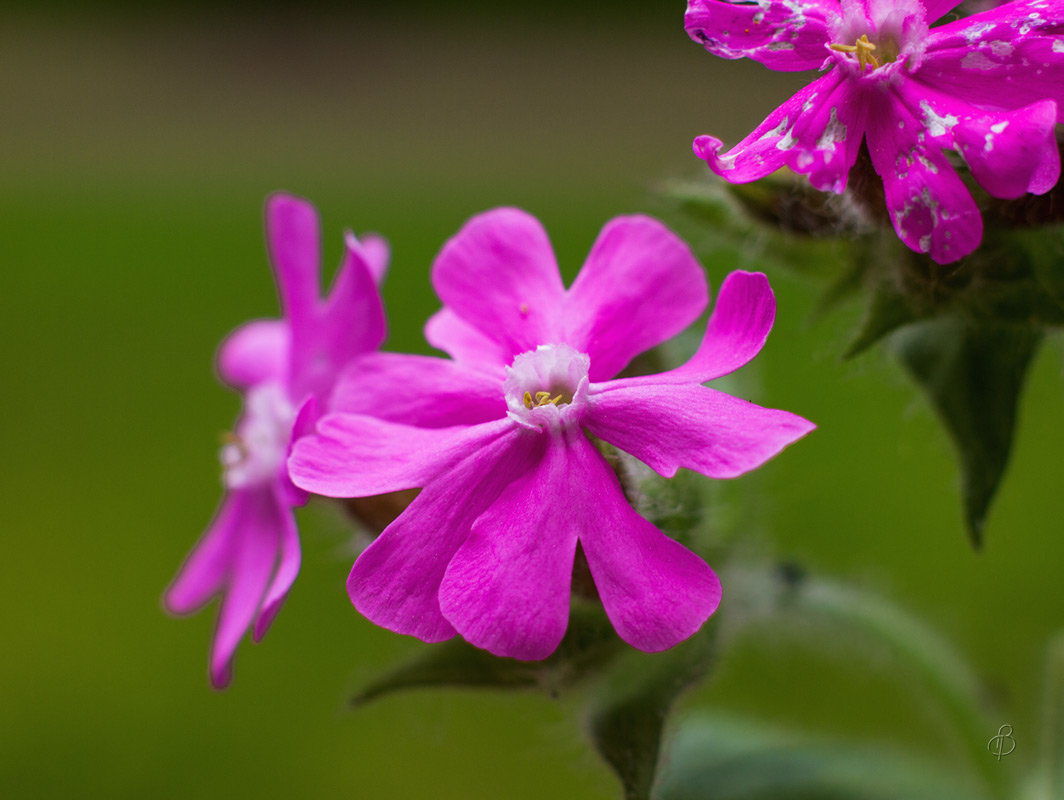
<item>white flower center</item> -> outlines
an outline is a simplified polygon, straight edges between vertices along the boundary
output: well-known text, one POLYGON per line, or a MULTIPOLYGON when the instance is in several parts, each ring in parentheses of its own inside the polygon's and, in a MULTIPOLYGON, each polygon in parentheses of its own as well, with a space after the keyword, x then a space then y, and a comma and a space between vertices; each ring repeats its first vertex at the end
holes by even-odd
POLYGON ((516 356, 511 366, 506 369, 504 388, 509 417, 525 427, 558 429, 561 425, 578 423, 585 408, 588 383, 589 357, 564 344, 548 344, 516 356))
POLYGON ((894 71, 890 66, 896 63, 906 63, 910 71, 916 67, 921 59, 928 30, 923 7, 919 0, 872 0, 866 4, 857 0, 843 0, 843 12, 837 20, 832 31, 833 42, 827 46, 836 54, 836 61, 844 67, 862 75, 875 73, 877 77, 894 71))
POLYGON ((238 423, 236 433, 228 435, 220 454, 220 459, 225 470, 224 481, 227 487, 234 489, 263 484, 276 478, 285 459, 290 441, 295 412, 284 391, 278 384, 270 383, 253 387, 245 396, 244 413, 238 423))

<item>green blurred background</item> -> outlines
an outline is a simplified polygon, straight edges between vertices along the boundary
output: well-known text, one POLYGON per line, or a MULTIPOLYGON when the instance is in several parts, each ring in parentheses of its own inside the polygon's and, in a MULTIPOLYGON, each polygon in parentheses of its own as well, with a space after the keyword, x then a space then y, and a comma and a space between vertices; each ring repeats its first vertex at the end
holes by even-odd
MULTIPOLYGON (((387 287, 392 349, 426 351, 419 327, 435 306, 426 271, 438 247, 473 213, 499 204, 520 204, 545 222, 568 276, 574 275, 602 223, 615 214, 656 208, 649 195, 658 180, 699 174, 689 140, 706 131, 734 143, 803 79, 711 57, 685 38, 681 3, 583 4, 351 4, 347 5, 49 4, 29 13, 6 5, 0 27, 0 249, 5 286, 0 298, 3 351, 3 556, 0 563, 0 795, 6 797, 403 797, 613 798, 618 786, 583 741, 578 698, 431 690, 394 697, 352 713, 344 707, 349 692, 422 646, 371 626, 351 609, 343 588, 353 551, 343 519, 324 503, 302 511, 304 567, 287 605, 264 644, 241 646, 233 688, 219 694, 207 688, 206 657, 214 610, 178 621, 161 612, 159 596, 208 521, 219 498, 217 436, 234 420, 239 398, 217 386, 211 367, 215 345, 235 324, 277 311, 262 246, 261 207, 266 193, 282 188, 311 198, 323 213, 329 266, 337 262, 344 227, 382 232, 394 245, 387 287)), ((777 556, 885 593, 939 628, 986 677, 989 699, 1016 731, 1018 755, 1001 769, 1018 769, 1036 750, 1041 647, 1064 619, 1061 469, 1064 437, 1060 343, 1052 340, 1039 354, 1024 398, 1012 465, 990 518, 987 549, 975 555, 965 542, 950 444, 923 401, 881 349, 844 364, 837 357, 861 310, 855 305, 813 322, 819 283, 772 274, 781 310, 767 349, 745 379, 746 397, 816 420, 819 431, 743 482, 751 540, 777 556)), ((765 627, 742 638, 710 682, 683 698, 681 713, 707 707, 753 713, 788 727, 876 742, 915 745, 930 757, 956 758, 956 749, 930 699, 872 651, 850 641, 810 648, 796 635, 765 627)), ((706 264, 715 286, 734 264, 706 264)))

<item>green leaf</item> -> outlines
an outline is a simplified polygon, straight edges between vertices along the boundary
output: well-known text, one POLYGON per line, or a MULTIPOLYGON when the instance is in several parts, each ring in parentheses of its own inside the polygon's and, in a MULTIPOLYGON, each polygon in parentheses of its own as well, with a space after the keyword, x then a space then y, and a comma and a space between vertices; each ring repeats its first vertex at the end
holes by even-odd
POLYGON ((1046 295, 1045 302, 1052 304, 1051 313, 1044 315, 1054 322, 1059 322, 1059 316, 1064 307, 1064 226, 1059 225, 1052 228, 1036 231, 1026 231, 1014 234, 1013 238, 1026 255, 1038 287, 1046 295))
POLYGON ((843 354, 843 358, 848 359, 859 354, 888 334, 907 324, 915 321, 915 316, 907 300, 891 283, 882 282, 873 291, 860 329, 843 354))
POLYGON ((431 645, 416 657, 371 683, 350 699, 352 707, 360 706, 395 692, 412 689, 451 686, 521 689, 536 687, 539 681, 536 665, 511 659, 498 658, 459 639, 454 639, 437 645, 431 645))
POLYGON ((372 682, 351 698, 351 705, 357 707, 399 691, 422 688, 458 687, 516 690, 539 688, 551 693, 583 678, 603 667, 623 646, 598 603, 574 599, 567 635, 552 656, 540 662, 527 662, 497 657, 456 638, 440 644, 428 646, 412 659, 372 682))
POLYGON ((811 740, 774 729, 748 719, 713 714, 687 721, 678 732, 655 792, 658 800, 984 800, 988 796, 967 777, 950 772, 912 756, 881 748, 862 747, 847 743, 811 740))
POLYGON ((950 316, 902 329, 892 340, 900 360, 915 380, 924 390, 951 435, 959 455, 964 513, 970 539, 975 547, 981 546, 986 515, 1007 464, 1013 436, 1018 400, 1028 366, 1042 336, 1040 329, 1030 325, 1001 323, 950 316))
POLYGON ((746 269, 786 269, 797 272, 831 278, 852 261, 852 240, 838 235, 844 226, 824 194, 812 191, 805 182, 765 181, 742 186, 732 186, 720 179, 710 177, 704 180, 667 182, 659 190, 659 196, 694 223, 697 228, 687 237, 698 255, 708 263, 746 269))
POLYGON ((630 651, 611 672, 592 707, 590 721, 591 735, 596 748, 618 776, 623 786, 626 800, 648 800, 656 774, 662 735, 670 708, 679 693, 705 675, 711 663, 714 637, 713 622, 690 639, 669 651, 653 654, 630 651))

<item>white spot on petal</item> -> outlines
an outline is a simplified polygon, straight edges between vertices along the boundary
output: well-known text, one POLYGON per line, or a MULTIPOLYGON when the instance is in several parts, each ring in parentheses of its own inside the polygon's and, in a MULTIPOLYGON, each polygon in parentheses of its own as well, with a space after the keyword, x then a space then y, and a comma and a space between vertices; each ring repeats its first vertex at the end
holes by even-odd
POLYGON ((920 101, 920 107, 924 114, 924 125, 928 132, 933 137, 939 137, 944 135, 950 131, 959 121, 957 117, 951 114, 939 115, 931 106, 927 100, 920 101))

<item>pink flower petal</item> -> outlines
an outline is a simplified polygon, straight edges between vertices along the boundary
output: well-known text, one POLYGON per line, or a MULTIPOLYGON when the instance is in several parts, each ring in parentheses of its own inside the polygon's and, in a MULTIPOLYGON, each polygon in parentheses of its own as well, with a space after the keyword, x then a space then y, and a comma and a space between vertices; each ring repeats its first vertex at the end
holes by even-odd
POLYGON ((550 437, 544 458, 517 477, 473 524, 471 533, 453 557, 440 585, 439 600, 443 614, 466 641, 500 656, 529 660, 544 659, 556 649, 567 628, 571 579, 577 540, 583 529, 600 523, 597 514, 598 497, 588 493, 581 472, 575 471, 570 454, 571 447, 591 447, 580 430, 550 437))
POLYGON ((279 550, 277 566, 264 598, 253 628, 253 637, 256 642, 261 641, 276 617, 299 572, 301 564, 301 552, 297 529, 293 515, 289 513, 280 517, 281 526, 279 532, 279 550))
POLYGON ((315 494, 333 497, 361 497, 425 486, 474 450, 485 447, 515 427, 511 420, 504 418, 472 427, 418 428, 362 415, 338 413, 327 415, 319 421, 316 434, 301 438, 293 445, 288 463, 289 475, 296 485, 315 494))
POLYGON ((748 2, 744 0, 689 0, 684 23, 689 36, 715 55, 728 59, 751 58, 774 70, 793 71, 817 69, 827 57, 826 45, 830 42, 830 21, 840 15, 838 0, 770 0, 766 2, 748 2))
POLYGON ((378 290, 379 276, 375 271, 380 269, 379 265, 374 266, 365 246, 351 246, 350 240, 345 247, 344 256, 330 293, 324 305, 322 326, 327 329, 331 353, 340 362, 354 354, 376 350, 384 341, 387 331, 382 299, 378 290))
POLYGON ((352 232, 348 231, 345 235, 346 250, 358 250, 366 264, 376 285, 381 285, 387 272, 390 259, 390 246, 384 238, 375 234, 364 234, 360 237, 356 237, 352 232))
POLYGON ((698 317, 708 302, 708 288, 704 272, 687 245, 659 221, 644 216, 616 217, 603 228, 566 298, 565 315, 568 331, 565 342, 591 357, 590 380, 607 380, 625 367, 632 358, 679 333, 698 317))
POLYGON ((1053 186, 1059 176, 1059 152, 1055 137, 1056 105, 1050 99, 1015 110, 988 110, 934 89, 914 79, 897 84, 895 94, 904 104, 910 116, 920 119, 925 129, 921 132, 936 147, 955 149, 964 156, 974 177, 989 192, 997 197, 1016 198, 1029 191, 1042 194, 1053 186))
POLYGON ((726 277, 720 289, 701 344, 693 357, 682 366, 658 377, 701 383, 729 374, 748 363, 761 351, 773 326, 776 309, 775 298, 767 278, 763 273, 734 271, 726 277))
POLYGON ((606 612, 621 638, 638 649, 652 652, 670 648, 695 633, 720 604, 721 584, 711 568, 698 556, 668 537, 637 513, 626 500, 616 477, 601 455, 588 441, 581 447, 572 447, 569 457, 573 474, 579 476, 580 488, 586 500, 572 510, 581 516, 581 541, 597 589, 606 612))
POLYGON ((962 0, 921 0, 925 10, 926 20, 928 24, 935 22, 962 2, 962 0))
POLYGON ((287 374, 290 345, 289 331, 286 322, 279 320, 257 320, 245 324, 233 331, 220 345, 217 356, 217 368, 221 379, 234 388, 245 389, 259 383, 270 381, 283 381, 287 374))
POLYGON ((469 534, 474 520, 499 497, 506 487, 540 459, 545 438, 511 426, 507 435, 485 442, 481 447, 463 447, 464 457, 454 462, 420 492, 413 502, 357 559, 347 581, 348 595, 359 612, 380 626, 430 642, 441 641, 454 635, 454 629, 440 612, 439 589, 448 564, 469 534))
POLYGON ((702 383, 729 374, 751 361, 762 349, 774 322, 776 304, 768 279, 762 274, 735 270, 726 277, 720 289, 701 344, 694 356, 681 366, 663 373, 619 379, 608 383, 612 387, 643 385, 681 384, 702 383))
POLYGON ((340 370, 356 355, 376 350, 386 338, 386 326, 383 305, 376 283, 361 249, 348 247, 330 295, 324 303, 318 305, 303 325, 293 328, 293 361, 290 393, 296 402, 310 392, 325 398, 332 387, 340 370))
POLYGON ((1043 194, 1055 185, 1060 175, 1060 155, 1055 135, 1056 105, 1051 99, 1011 112, 998 112, 977 114, 961 121, 953 131, 957 148, 964 157, 976 181, 993 196, 1005 198, 1016 198, 1026 193, 1043 194))
POLYGON ((1064 114, 1064 3, 1059 0, 1038 0, 1034 2, 1012 2, 932 29, 927 41, 926 51, 916 75, 921 81, 945 94, 962 98, 967 102, 1009 109, 1015 109, 1048 99, 1056 101, 1058 115, 1064 114))
POLYGON ((614 385, 610 383, 592 385, 589 396, 590 410, 585 424, 591 433, 638 458, 664 477, 673 477, 680 466, 716 478, 736 477, 760 466, 783 449, 815 428, 813 424, 798 416, 782 410, 767 409, 709 388, 696 385, 614 385))
POLYGON ((917 118, 895 94, 892 101, 872 106, 867 134, 869 150, 874 167, 883 180, 888 211, 896 232, 905 244, 917 252, 927 253, 939 264, 951 263, 973 251, 979 244, 982 234, 982 220, 971 195, 934 140, 935 130, 926 131, 926 121, 917 118))
POLYGON ((220 507, 205 533, 182 566, 173 582, 164 595, 164 604, 169 613, 185 615, 198 611, 222 588, 232 556, 243 500, 240 492, 226 492, 220 507))
POLYGON ((500 208, 475 216, 444 246, 433 265, 432 281, 440 298, 457 316, 500 345, 506 356, 505 365, 517 354, 534 349, 538 344, 557 341, 560 333, 557 317, 564 295, 564 289, 547 234, 535 218, 518 209, 500 208))
POLYGON ((277 558, 280 532, 287 525, 293 525, 290 509, 280 503, 272 485, 234 491, 238 506, 231 532, 234 538, 226 584, 210 658, 210 674, 212 682, 218 689, 229 685, 232 675, 232 661, 236 648, 257 614, 277 558))
POLYGON ((422 427, 445 427, 459 425, 472 425, 505 417, 507 412, 501 376, 491 376, 453 361, 434 357, 388 353, 370 353, 351 361, 338 380, 330 405, 330 411, 371 415, 378 418, 422 427))
POLYGON ((285 463, 279 477, 285 502, 292 507, 299 507, 306 504, 309 499, 309 493, 295 485, 290 479, 287 469, 287 462, 291 455, 293 446, 300 438, 313 434, 317 422, 321 415, 320 410, 321 405, 316 396, 312 395, 306 399, 296 414, 285 456, 285 463))
MULTIPOLYGON (((725 154, 719 154, 723 142, 713 137, 701 136, 696 138, 693 145, 694 153, 704 160, 713 172, 733 183, 746 183, 766 176, 786 165, 797 171, 805 173, 826 159, 808 161, 798 157, 817 149, 826 150, 829 139, 837 145, 838 128, 825 141, 824 147, 819 147, 819 142, 828 132, 827 127, 832 118, 831 110, 835 108, 835 116, 849 113, 838 91, 844 84, 840 70, 833 70, 805 87, 774 110, 754 131, 725 154), (814 126, 823 123, 823 128, 814 131, 814 126), (815 107, 819 111, 810 114, 815 107)), ((862 131, 852 124, 846 128, 844 152, 846 158, 855 140, 858 145, 862 131)), ((854 107, 863 115, 863 104, 853 97, 854 107)), ((841 158, 837 165, 841 168, 841 158)))
POLYGON ((850 171, 856 161, 867 124, 867 109, 869 101, 867 94, 853 91, 852 83, 840 79, 834 87, 826 84, 824 92, 818 96, 814 103, 792 127, 788 137, 795 143, 786 153, 786 165, 795 172, 807 175, 811 185, 816 189, 841 194, 846 188, 850 171))
POLYGON ((274 194, 267 199, 265 214, 267 246, 280 294, 283 313, 295 331, 310 323, 314 315, 319 297, 319 275, 321 254, 319 217, 314 206, 305 200, 286 194, 274 194))
POLYGON ((434 347, 448 354, 455 360, 491 370, 498 370, 512 361, 512 356, 504 347, 464 321, 448 308, 444 307, 429 318, 425 325, 424 332, 426 340, 434 347))

